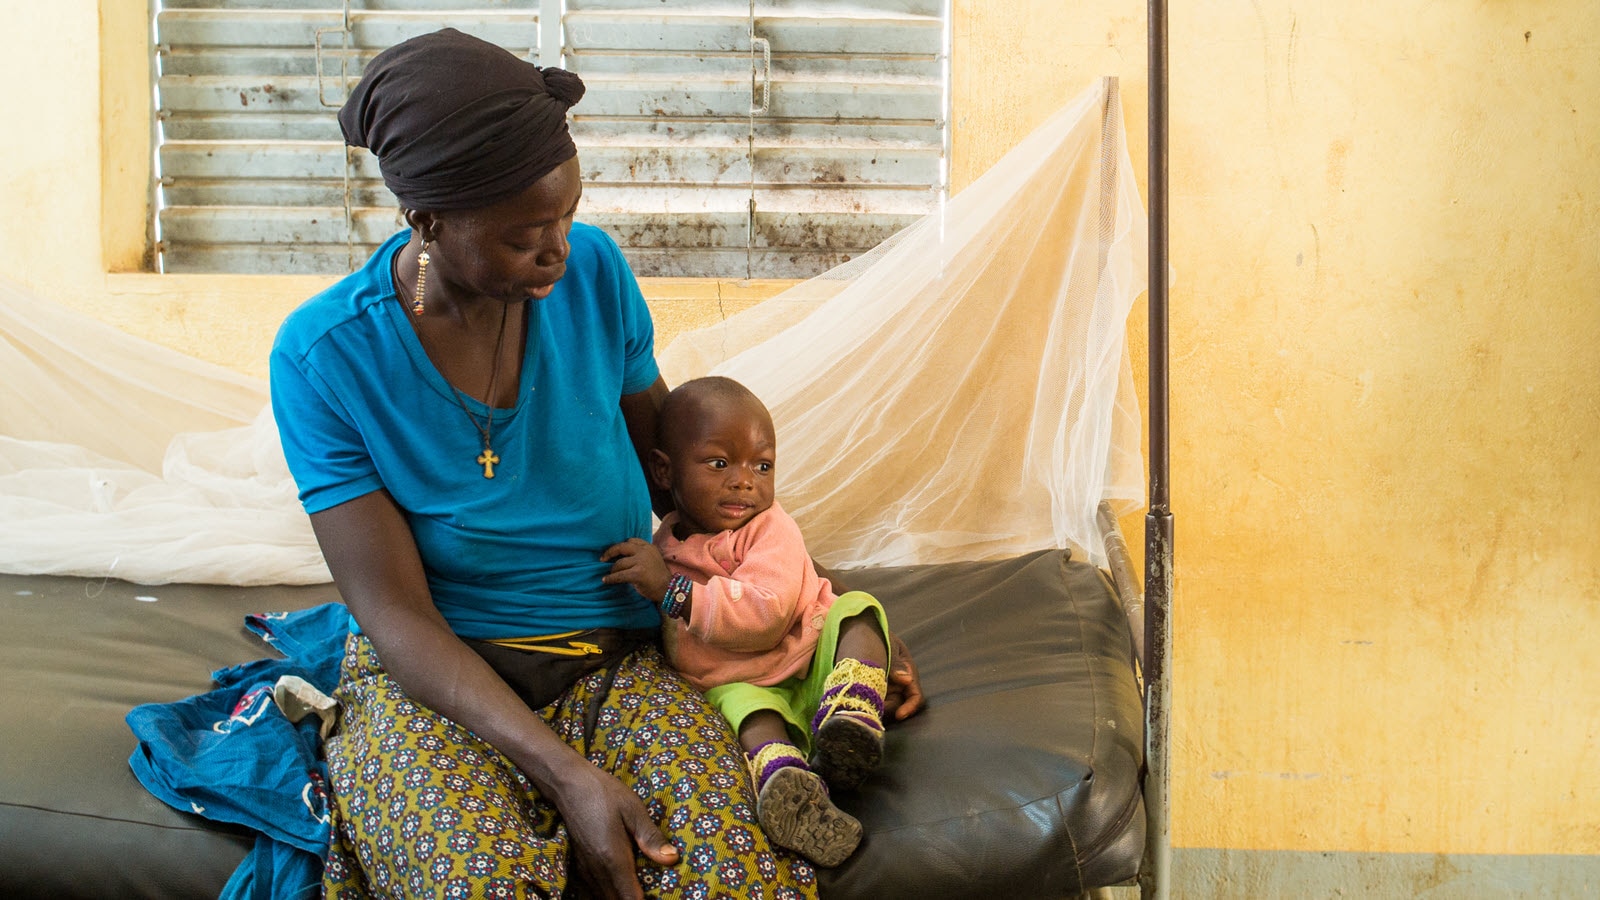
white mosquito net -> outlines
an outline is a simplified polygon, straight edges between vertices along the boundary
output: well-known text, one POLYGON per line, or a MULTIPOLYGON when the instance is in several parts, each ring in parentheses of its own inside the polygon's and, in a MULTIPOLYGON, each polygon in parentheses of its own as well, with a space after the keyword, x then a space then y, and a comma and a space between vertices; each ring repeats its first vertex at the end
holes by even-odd
MULTIPOLYGON (((1144 288, 1145 219, 1127 153, 1114 81, 1102 80, 1067 105, 958 196, 878 249, 711 327, 681 335, 658 354, 669 385, 710 372, 741 379, 768 403, 779 429, 779 496, 801 524, 813 554, 828 567, 930 563, 1001 557, 1047 547, 1069 547, 1094 562, 1105 562, 1095 508, 1105 498, 1121 512, 1136 508, 1144 491, 1140 427, 1123 333, 1131 305, 1144 288)), ((116 577, 142 583, 303 584, 330 580, 278 446, 264 383, 137 339, 0 282, 0 369, 8 388, 0 398, 0 572, 116 577)))

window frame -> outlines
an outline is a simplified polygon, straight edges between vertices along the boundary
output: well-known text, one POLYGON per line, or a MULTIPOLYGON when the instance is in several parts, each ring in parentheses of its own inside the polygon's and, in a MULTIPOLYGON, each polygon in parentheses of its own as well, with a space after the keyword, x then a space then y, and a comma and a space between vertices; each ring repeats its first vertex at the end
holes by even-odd
MULTIPOLYGON (((337 229, 342 232, 343 258, 335 265, 305 267, 276 265, 258 271, 277 273, 287 271, 326 275, 347 271, 364 258, 370 248, 401 226, 392 197, 382 190, 386 203, 361 203, 363 192, 371 196, 374 184, 381 191, 375 163, 366 151, 344 148, 342 144, 326 145, 337 146, 345 161, 338 175, 338 190, 344 201, 338 208, 330 204, 320 208, 338 215, 337 229)), ((948 0, 864 0, 884 6, 907 5, 938 6, 938 49, 931 57, 937 69, 937 107, 932 118, 937 140, 933 147, 923 149, 924 157, 931 155, 936 161, 934 166, 924 168, 932 173, 920 189, 925 193, 925 202, 901 216, 900 226, 907 224, 938 206, 948 193, 950 128, 948 111, 950 93, 949 84, 950 5, 948 0)), ((175 216, 163 216, 168 210, 187 207, 169 202, 175 178, 167 169, 177 170, 171 163, 183 149, 183 140, 153 134, 152 179, 150 202, 150 258, 158 271, 171 272, 183 271, 219 274, 238 274, 250 270, 225 266, 171 267, 168 252, 177 241, 176 229, 163 224, 165 218, 170 222, 182 221, 175 216)), ((595 7, 627 6, 625 0, 528 0, 507 12, 524 16, 538 6, 543 14, 534 16, 532 26, 538 44, 525 50, 529 56, 538 58, 542 64, 571 64, 587 51, 572 37, 573 23, 595 7), (562 34, 562 42, 559 49, 548 43, 552 32, 562 34), (561 8, 559 21, 547 14, 552 8, 561 8)), ((352 51, 346 43, 365 19, 372 22, 396 11, 384 0, 376 0, 377 9, 358 10, 347 0, 342 0, 340 7, 313 11, 299 10, 311 18, 329 19, 331 14, 338 16, 337 28, 321 27, 316 30, 316 41, 322 45, 320 54, 312 47, 301 46, 298 51, 303 55, 309 50, 318 58, 315 69, 317 100, 326 109, 329 121, 342 98, 328 91, 330 83, 337 89, 339 78, 326 63, 333 58, 343 61, 364 50, 359 45, 352 51), (333 33, 339 36, 336 52, 331 52, 333 33)), ((870 249, 870 245, 851 246, 813 266, 809 271, 777 271, 754 262, 752 248, 755 220, 763 208, 756 202, 758 187, 753 174, 748 189, 753 210, 745 225, 746 235, 742 244, 718 243, 713 244, 725 256, 744 254, 745 266, 738 272, 729 267, 664 271, 658 266, 636 264, 642 276, 683 275, 729 279, 791 279, 815 274, 852 255, 870 249)), ((152 78, 159 77, 163 55, 171 53, 171 46, 154 43, 161 35, 161 15, 171 12, 161 0, 150 0, 150 32, 152 43, 152 78)), ((589 215, 580 213, 580 217, 593 221, 615 234, 619 230, 615 216, 607 222, 605 208, 592 206, 590 196, 586 195, 586 206, 590 206, 589 215)), ((586 144, 582 123, 587 112, 581 103, 575 110, 574 125, 575 138, 580 142, 580 157, 596 156, 586 144)), ((771 64, 757 55, 760 47, 752 41, 745 52, 750 54, 752 73, 751 90, 752 100, 756 89, 755 71, 758 64, 771 64)), ((748 3, 751 36, 756 36, 762 10, 752 0, 748 3)), ((193 233, 207 235, 219 232, 221 228, 210 225, 202 214, 193 233)), ((820 226, 810 229, 813 234, 836 235, 847 230, 836 223, 831 227, 820 226)), ((596 197, 604 196, 607 185, 602 177, 590 181, 596 186, 588 193, 596 197)), ((757 141, 751 136, 747 163, 754 172, 757 141)), ((620 191, 648 192, 648 187, 640 183, 621 184, 620 191)), ((627 241, 625 235, 621 242, 632 259, 643 253, 627 241)), ((162 96, 162 83, 158 80, 152 85, 151 98, 156 103, 162 96)), ((178 9, 202 6, 203 0, 179 0, 178 9)), ((666 249, 661 254, 674 257, 687 256, 692 252, 681 249, 666 249)), ((774 217, 779 226, 793 227, 794 222, 784 219, 789 213, 780 213, 774 217)), ((323 190, 332 190, 330 176, 325 165, 321 181, 323 190)), ((212 152, 228 148, 203 147, 194 151, 215 159, 212 152)), ((773 11, 793 15, 795 5, 792 1, 773 11)), ((812 6, 838 5, 839 0, 812 0, 812 6)), ((752 135, 756 128, 756 117, 753 109, 748 121, 752 135)), ((648 224, 633 229, 637 232, 651 232, 648 224)), ((887 231, 871 239, 871 244, 893 232, 887 231)), ((346 85, 354 81, 354 75, 346 70, 346 85)), ((604 92, 591 90, 591 97, 600 97, 604 92)), ((249 252, 257 245, 239 244, 249 252)), ((317 221, 319 227, 330 226, 328 221, 317 221)), ((241 93, 241 106, 249 103, 241 93)), ((415 7, 420 4, 414 1, 403 5, 415 7)), ((161 123, 155 122, 152 131, 160 129, 161 123)), ((669 231, 679 226, 668 224, 665 228, 669 231)), ((262 218, 274 212, 268 207, 262 218)), ((259 8, 261 0, 248 6, 259 8)), ((377 50, 370 46, 364 49, 371 53, 377 50)), ((582 65, 574 66, 582 75, 582 65)), ((262 242, 263 247, 275 245, 262 242)))

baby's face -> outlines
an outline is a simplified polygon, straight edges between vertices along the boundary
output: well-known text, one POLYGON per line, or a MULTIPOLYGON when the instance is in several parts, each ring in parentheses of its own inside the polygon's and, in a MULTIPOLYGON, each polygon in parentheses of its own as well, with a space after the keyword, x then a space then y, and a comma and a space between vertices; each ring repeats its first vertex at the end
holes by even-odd
POLYGON ((715 533, 739 528, 772 505, 774 493, 775 433, 769 414, 757 403, 734 400, 702 405, 697 427, 685 429, 681 443, 669 452, 671 464, 670 488, 680 519, 679 537, 694 533, 715 533))

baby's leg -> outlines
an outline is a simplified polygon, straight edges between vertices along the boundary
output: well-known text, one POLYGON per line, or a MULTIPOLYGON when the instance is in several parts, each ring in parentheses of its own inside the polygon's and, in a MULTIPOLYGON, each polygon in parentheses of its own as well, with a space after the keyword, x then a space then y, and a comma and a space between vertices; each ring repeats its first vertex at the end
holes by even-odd
MULTIPOLYGON (((889 654, 880 606, 869 595, 854 593, 839 597, 831 614, 841 616, 830 670, 822 684, 820 698, 812 720, 813 740, 812 768, 833 787, 846 790, 856 787, 881 763, 884 747, 883 713, 889 654)), ((829 664, 825 646, 819 643, 817 664, 829 664)))
POLYGON ((853 658, 883 669, 887 669, 888 655, 887 641, 880 628, 877 617, 869 612, 862 612, 845 620, 840 624, 837 658, 853 658))
POLYGON ((862 829, 858 821, 832 804, 823 781, 808 768, 802 752, 790 740, 785 719, 776 711, 765 709, 747 714, 739 724, 738 735, 750 761, 751 772, 757 795, 757 816, 769 840, 779 846, 796 851, 820 866, 836 866, 845 860, 861 841, 862 829))
POLYGON ((739 739, 747 754, 753 754, 763 745, 774 742, 792 744, 786 722, 782 716, 775 711, 764 709, 751 713, 744 718, 738 729, 739 739))

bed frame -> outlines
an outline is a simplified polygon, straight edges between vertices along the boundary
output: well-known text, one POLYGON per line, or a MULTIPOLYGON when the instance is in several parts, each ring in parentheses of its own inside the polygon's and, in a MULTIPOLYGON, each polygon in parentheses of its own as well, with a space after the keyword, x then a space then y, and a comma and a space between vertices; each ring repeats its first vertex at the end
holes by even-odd
POLYGON ((1141 607, 1143 622, 1134 631, 1144 637, 1139 652, 1144 681, 1146 775, 1143 790, 1148 821, 1144 860, 1139 878, 1143 898, 1166 900, 1170 889, 1171 869, 1169 772, 1170 768, 1171 609, 1174 563, 1174 519, 1170 498, 1169 355, 1168 70, 1168 27, 1167 0, 1147 0, 1148 144, 1148 496, 1145 529, 1145 587, 1141 607))

